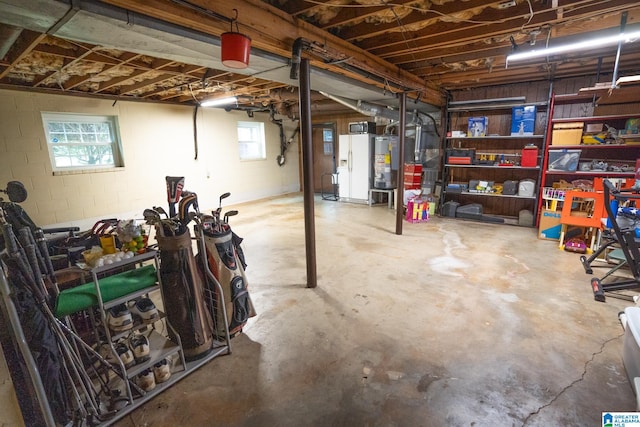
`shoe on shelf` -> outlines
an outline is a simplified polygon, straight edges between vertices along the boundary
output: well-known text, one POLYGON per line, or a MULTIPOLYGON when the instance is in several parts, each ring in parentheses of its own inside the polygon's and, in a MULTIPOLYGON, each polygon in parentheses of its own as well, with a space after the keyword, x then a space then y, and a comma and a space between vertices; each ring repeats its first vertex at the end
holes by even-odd
POLYGON ((135 363, 134 355, 125 342, 119 342, 114 344, 114 347, 118 356, 126 368, 132 367, 135 363))
POLYGON ((156 383, 161 383, 166 381, 170 378, 171 374, 170 361, 166 358, 165 358, 154 365, 153 370, 154 375, 156 383))
POLYGON ((153 372, 149 369, 147 369, 142 372, 138 374, 135 380, 137 385, 146 392, 148 392, 154 389, 156 385, 153 372))
POLYGON ((133 327, 133 321, 131 313, 125 304, 120 304, 115 306, 108 310, 108 319, 107 319, 109 328, 113 331, 118 332, 129 330, 133 327))
POLYGON ((155 320, 160 317, 157 309, 153 302, 148 298, 142 298, 131 302, 129 308, 130 312, 135 316, 138 316, 144 322, 149 322, 155 320))
POLYGON ((133 334, 129 339, 129 345, 133 353, 136 363, 141 363, 149 360, 150 347, 148 338, 144 335, 140 334, 133 334))

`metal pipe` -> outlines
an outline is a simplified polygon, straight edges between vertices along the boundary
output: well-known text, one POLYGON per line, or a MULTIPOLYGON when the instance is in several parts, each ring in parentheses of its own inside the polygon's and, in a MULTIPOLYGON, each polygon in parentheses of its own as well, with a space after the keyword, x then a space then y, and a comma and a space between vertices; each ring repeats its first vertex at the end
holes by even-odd
MULTIPOLYGON (((618 42, 617 52, 615 60, 611 86, 612 89, 616 88, 616 84, 618 73, 619 64, 621 52, 623 41, 621 38, 618 42)), ((622 13, 621 20, 620 29, 620 33, 623 34, 625 30, 627 19, 627 13, 626 11, 622 13)))
POLYGON ((401 92, 400 97, 399 131, 398 154, 399 160, 397 176, 397 181, 398 185, 396 199, 396 235, 402 235, 404 198, 403 192, 404 186, 404 157, 405 135, 405 131, 406 125, 405 121, 406 115, 406 92, 401 92))
POLYGON ((290 75, 290 79, 294 80, 298 80, 299 76, 300 67, 302 50, 305 44, 303 38, 298 37, 294 42, 292 48, 292 54, 290 75))
POLYGON ((314 207, 313 154, 310 91, 310 67, 308 59, 301 59, 300 70, 300 98, 299 102, 300 114, 300 124, 302 143, 303 169, 303 184, 304 206, 305 230, 306 257, 307 269, 307 288, 315 288, 317 284, 316 261, 314 207))

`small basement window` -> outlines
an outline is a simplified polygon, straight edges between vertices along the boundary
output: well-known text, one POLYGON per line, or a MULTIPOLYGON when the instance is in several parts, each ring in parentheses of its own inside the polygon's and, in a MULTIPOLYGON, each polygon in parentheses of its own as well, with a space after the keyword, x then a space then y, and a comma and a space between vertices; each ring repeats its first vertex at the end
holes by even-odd
POLYGON ((43 113, 42 117, 52 166, 54 171, 64 171, 100 169, 122 167, 123 163, 116 116, 104 116, 58 113, 43 113))
POLYGON ((237 124, 237 128, 240 160, 259 160, 266 159, 265 138, 264 123, 260 122, 251 122, 239 121, 237 124))

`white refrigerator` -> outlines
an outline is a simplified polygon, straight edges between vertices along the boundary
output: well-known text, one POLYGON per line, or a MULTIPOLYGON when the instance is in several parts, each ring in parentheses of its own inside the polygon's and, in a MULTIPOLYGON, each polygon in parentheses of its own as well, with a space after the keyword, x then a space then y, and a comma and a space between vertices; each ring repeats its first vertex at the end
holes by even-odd
POLYGON ((348 135, 339 135, 338 158, 338 165, 337 170, 338 174, 339 196, 341 201, 364 203, 368 203, 369 193, 371 186, 373 162, 373 158, 372 153, 375 135, 371 134, 350 134, 348 135))

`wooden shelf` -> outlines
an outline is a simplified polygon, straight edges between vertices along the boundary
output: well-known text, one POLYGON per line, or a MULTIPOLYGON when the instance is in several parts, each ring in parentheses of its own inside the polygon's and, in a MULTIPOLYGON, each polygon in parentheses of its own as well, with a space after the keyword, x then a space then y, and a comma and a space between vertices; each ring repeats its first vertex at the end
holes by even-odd
POLYGON ((458 192, 450 190, 447 192, 449 196, 455 196, 455 194, 476 196, 495 197, 515 198, 519 199, 536 200, 538 195, 528 196, 520 196, 516 194, 514 195, 508 195, 497 193, 482 192, 464 191, 458 192))
POLYGON ((537 135, 520 135, 516 136, 504 135, 492 135, 476 137, 460 136, 456 136, 446 137, 447 140, 457 140, 461 139, 470 140, 514 140, 535 139, 539 139, 544 138, 544 135, 540 135, 536 134, 537 135))
POLYGON ((512 166, 506 166, 486 165, 470 164, 472 165, 461 164, 463 165, 455 164, 446 164, 445 167, 456 168, 474 168, 497 169, 504 170, 511 169, 534 170, 540 169, 539 166, 532 167, 512 166))
POLYGON ((464 112, 488 110, 510 110, 514 107, 528 106, 545 107, 549 104, 545 101, 525 102, 522 100, 502 102, 498 100, 475 100, 473 101, 458 101, 449 103, 447 110, 449 112, 464 112))
POLYGON ((617 120, 625 120, 630 117, 629 113, 624 115, 618 115, 596 116, 581 117, 561 118, 556 118, 549 121, 552 123, 558 123, 581 122, 599 122, 617 120))
POLYGON ((631 147, 640 147, 640 144, 585 144, 581 145, 550 145, 549 148, 551 150, 559 149, 557 150, 568 149, 614 149, 612 150, 619 149, 627 149, 631 147))
POLYGON ((623 172, 601 171, 571 171, 551 170, 546 171, 546 175, 559 175, 594 176, 599 177, 606 176, 623 178, 626 177, 634 177, 635 175, 633 171, 629 172, 623 172))

